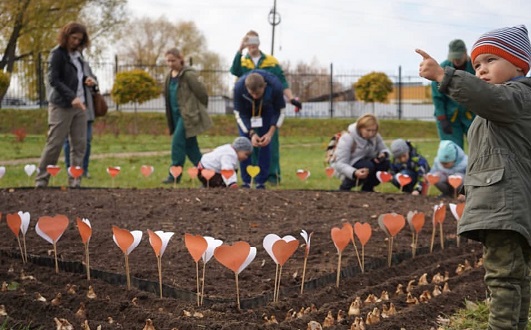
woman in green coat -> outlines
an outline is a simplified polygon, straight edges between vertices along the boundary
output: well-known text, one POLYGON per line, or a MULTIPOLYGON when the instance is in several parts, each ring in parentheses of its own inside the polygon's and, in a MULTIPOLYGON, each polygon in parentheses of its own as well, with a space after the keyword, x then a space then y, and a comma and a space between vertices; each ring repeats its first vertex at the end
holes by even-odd
MULTIPOLYGON (((165 53, 165 58, 170 71, 166 78, 164 87, 166 115, 170 134, 172 134, 171 155, 171 166, 184 166, 186 155, 195 167, 202 157, 197 140, 198 135, 212 126, 212 122, 207 112, 208 100, 208 95, 205 85, 199 81, 196 71, 192 68, 184 65, 184 57, 178 49, 172 48, 165 53)), ((173 183, 180 180, 180 175, 177 179, 170 174, 162 183, 173 183)))

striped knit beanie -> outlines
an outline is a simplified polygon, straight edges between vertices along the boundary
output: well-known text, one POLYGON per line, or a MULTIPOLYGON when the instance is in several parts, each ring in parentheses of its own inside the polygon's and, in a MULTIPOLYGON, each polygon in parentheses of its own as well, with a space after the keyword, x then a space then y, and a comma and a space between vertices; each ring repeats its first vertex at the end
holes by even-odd
POLYGON ((472 49, 471 56, 473 62, 478 55, 487 53, 499 56, 503 58, 524 71, 524 76, 529 71, 531 60, 531 46, 527 29, 524 25, 517 25, 519 26, 501 28, 483 34, 474 45, 472 49))

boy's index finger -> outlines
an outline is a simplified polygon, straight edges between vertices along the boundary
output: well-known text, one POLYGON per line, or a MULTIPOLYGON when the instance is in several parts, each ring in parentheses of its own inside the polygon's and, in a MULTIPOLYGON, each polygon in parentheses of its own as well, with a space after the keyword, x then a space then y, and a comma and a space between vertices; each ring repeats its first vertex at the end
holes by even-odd
POLYGON ((429 54, 424 51, 420 49, 416 49, 415 52, 422 56, 424 60, 430 59, 432 57, 429 54))

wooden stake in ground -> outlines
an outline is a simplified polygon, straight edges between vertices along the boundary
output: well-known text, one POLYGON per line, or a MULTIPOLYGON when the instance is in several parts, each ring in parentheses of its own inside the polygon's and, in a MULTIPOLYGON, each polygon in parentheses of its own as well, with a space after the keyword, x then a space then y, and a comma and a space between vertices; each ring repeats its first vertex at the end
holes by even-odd
POLYGON ((211 259, 213 257, 214 251, 217 247, 222 245, 223 241, 214 238, 209 236, 204 236, 204 238, 207 242, 207 248, 201 257, 203 262, 202 278, 201 289, 201 294, 200 305, 203 305, 204 291, 205 286, 206 270, 206 265, 211 259))
POLYGON ((83 218, 84 219, 77 218, 76 221, 77 225, 84 247, 85 263, 87 278, 88 281, 90 281, 90 269, 89 248, 89 244, 92 233, 92 229, 91 227, 90 220, 83 218))
POLYGON ((377 171, 376 174, 376 176, 383 186, 383 184, 392 180, 392 174, 386 171, 377 171))
POLYGON ((313 232, 312 231, 309 235, 305 230, 301 230, 300 234, 303 238, 305 242, 305 253, 303 266, 303 270, 301 282, 301 288, 300 293, 303 294, 304 290, 305 277, 307 262, 308 257, 310 249, 311 242, 311 238, 313 234, 313 232))
POLYGON ((57 242, 60 238, 69 225, 69 221, 67 217, 63 215, 57 215, 53 217, 46 216, 40 217, 36 225, 35 229, 37 234, 53 245, 54 254, 55 262, 55 270, 57 274, 59 271, 57 256, 57 242))
POLYGON ((356 222, 354 225, 354 232, 360 241, 362 248, 361 258, 361 262, 360 267, 362 271, 363 274, 365 269, 364 258, 364 247, 372 236, 372 229, 370 225, 371 224, 365 223, 356 222))
POLYGON ((21 217, 18 213, 14 213, 12 214, 8 214, 6 215, 6 219, 8 226, 15 236, 16 236, 23 263, 26 263, 27 261, 25 258, 20 240, 21 221, 21 217))
POLYGON ((422 212, 413 211, 409 211, 407 215, 407 221, 409 225, 412 235, 412 257, 414 258, 416 255, 416 249, 418 245, 418 238, 420 230, 422 229, 425 223, 425 214, 422 212))
POLYGON ((182 166, 170 166, 169 171, 172 176, 174 180, 173 184, 173 188, 176 188, 177 183, 178 179, 182 173, 183 169, 182 166))
POLYGON ((431 189, 432 186, 439 182, 440 178, 439 174, 427 173, 426 176, 425 176, 428 183, 429 184, 428 189, 427 195, 430 195, 431 189))
POLYGON ((337 272, 336 279, 336 287, 339 287, 341 264, 342 253, 345 248, 350 242, 353 235, 353 231, 352 226, 348 223, 344 221, 342 228, 334 227, 331 230, 331 237, 334 244, 337 250, 338 254, 337 272))
POLYGON ((193 235, 186 233, 184 238, 185 244, 196 265, 196 290, 197 304, 199 307, 201 303, 200 298, 199 272, 199 268, 198 263, 199 260, 208 248, 208 244, 205 238, 201 235, 193 235))
POLYGON ((214 250, 214 256, 216 260, 226 267, 230 269, 235 273, 237 307, 240 311, 239 286, 238 274, 242 271, 253 261, 256 256, 256 247, 252 247, 246 242, 240 241, 234 243, 232 246, 228 245, 221 245, 214 250))
POLYGON ((380 227, 388 236, 388 266, 391 267, 392 258, 393 244, 394 238, 402 229, 405 225, 406 220, 402 215, 394 213, 386 213, 388 214, 383 214, 379 216, 378 221, 380 227))
POLYGON ((463 177, 459 175, 452 175, 448 176, 448 183, 453 187, 454 191, 454 199, 457 199, 458 188, 460 187, 463 181, 463 177))
POLYGON ((403 192, 403 188, 409 184, 411 183, 412 179, 409 175, 400 173, 398 173, 397 175, 396 173, 396 178, 399 184, 400 188, 400 192, 403 192))
POLYGON ((163 296, 162 283, 162 264, 161 260, 169 241, 174 234, 173 232, 156 231, 154 232, 148 229, 147 231, 149 236, 149 241, 152 247, 157 258, 157 264, 159 276, 159 288, 160 298, 164 297, 163 296))
POLYGON ((252 165, 248 165, 246 169, 247 172, 251 178, 251 187, 254 183, 255 177, 259 174, 261 170, 259 166, 252 165))
POLYGON ((127 289, 130 290, 131 288, 130 272, 128 259, 128 255, 137 247, 141 240, 142 236, 142 231, 138 230, 129 231, 118 227, 113 225, 112 227, 113 235, 113 239, 115 243, 122 251, 124 255, 125 261, 125 265, 127 284, 127 289))
POLYGON ((115 183, 115 178, 119 173, 121 169, 119 166, 116 166, 112 167, 108 167, 107 169, 107 173, 110 175, 111 179, 111 187, 113 187, 114 189, 115 183))
POLYGON ((441 249, 444 249, 444 240, 443 227, 442 225, 446 216, 446 209, 445 205, 442 201, 440 204, 434 206, 433 218, 432 219, 433 228, 430 246, 430 253, 434 252, 433 251, 434 243, 437 227, 437 225, 439 225, 440 231, 440 235, 441 249))

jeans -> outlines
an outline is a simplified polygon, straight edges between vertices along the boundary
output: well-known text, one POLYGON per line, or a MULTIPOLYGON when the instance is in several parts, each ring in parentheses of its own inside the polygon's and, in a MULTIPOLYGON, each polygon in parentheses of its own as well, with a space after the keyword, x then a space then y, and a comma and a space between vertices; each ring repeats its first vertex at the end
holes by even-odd
MULTIPOLYGON (((91 151, 92 129, 93 122, 88 120, 87 125, 87 132, 86 147, 85 156, 84 154, 82 169, 83 167, 83 174, 86 176, 88 172, 88 169, 91 151)), ((70 145, 68 137, 64 143, 63 148, 66 168, 68 169, 70 166, 70 145)))

